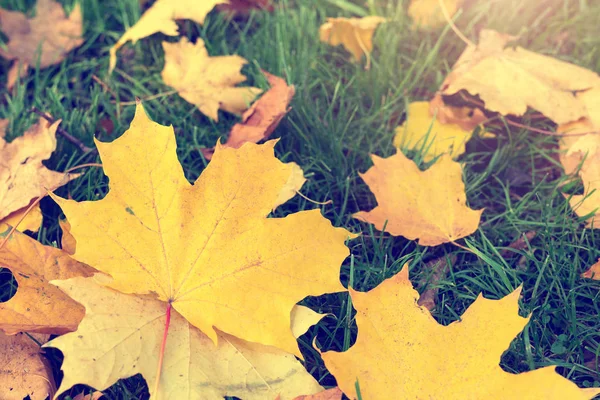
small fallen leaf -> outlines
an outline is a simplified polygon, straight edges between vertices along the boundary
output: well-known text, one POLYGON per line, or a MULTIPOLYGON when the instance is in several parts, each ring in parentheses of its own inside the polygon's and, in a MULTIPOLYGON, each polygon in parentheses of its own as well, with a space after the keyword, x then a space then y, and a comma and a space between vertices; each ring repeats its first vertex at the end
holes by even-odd
POLYGON ((354 61, 359 62, 364 54, 369 57, 373 47, 372 39, 375 31, 379 24, 386 22, 386 18, 375 16, 370 16, 361 18, 328 18, 327 22, 321 26, 319 30, 320 40, 333 46, 341 45, 352 54, 354 61))
POLYGON ((455 124, 461 127, 463 130, 472 132, 475 128, 485 122, 487 118, 483 112, 479 108, 471 107, 458 107, 449 105, 444 102, 441 95, 438 91, 429 103, 430 107, 429 111, 431 115, 436 115, 438 121, 443 124, 455 124))
MULTIPOLYGON (((295 93, 295 87, 287 85, 286 81, 283 79, 263 71, 271 87, 268 91, 261 96, 242 116, 242 123, 238 123, 234 125, 225 144, 222 146, 227 147, 239 148, 243 144, 247 142, 257 143, 269 137, 289 110, 288 106, 292 99, 295 93)), ((202 149, 202 153, 209 161, 214 153, 214 148, 202 149)))
POLYGON ((16 138, 10 144, 0 138, 0 182, 0 220, 28 206, 33 199, 46 195, 48 191, 54 190, 79 176, 79 174, 65 174, 49 170, 42 164, 42 160, 47 160, 56 148, 56 130, 60 120, 51 125, 41 117, 39 122, 27 130, 24 135, 16 138))
POLYGON ((18 224, 17 228, 21 233, 27 230, 33 232, 37 232, 39 229, 43 219, 43 216, 39 204, 37 204, 26 214, 28 207, 18 210, 10 214, 2 220, 0 222, 7 224, 11 226, 15 226, 18 224), (25 217, 22 219, 23 215, 25 217))
POLYGON ((326 367, 335 377, 340 388, 351 399, 357 399, 355 382, 359 382, 363 399, 462 399, 579 400, 590 399, 600 392, 600 388, 581 389, 574 383, 556 373, 554 367, 546 367, 518 374, 506 373, 499 365, 501 356, 530 319, 518 316, 520 288, 500 300, 489 300, 479 296, 458 320, 447 326, 440 325, 426 309, 417 305, 418 294, 413 288, 408 276, 408 267, 404 266, 403 270, 371 291, 363 293, 349 289, 353 304, 357 311, 358 336, 355 343, 348 351, 340 353, 329 351, 322 354, 326 367))
POLYGON ((233 396, 248 400, 260 400, 281 395, 283 399, 292 399, 299 394, 320 392, 322 388, 293 355, 269 346, 247 342, 216 330, 217 344, 199 330, 191 325, 176 311, 172 312, 158 394, 154 392, 154 383, 165 322, 166 303, 154 299, 149 296, 126 295, 98 284, 93 278, 74 278, 63 281, 52 281, 70 296, 85 306, 86 314, 77 331, 54 339, 43 347, 56 347, 65 355, 62 367, 64 377, 57 394, 62 393, 79 382, 101 390, 108 388, 120 379, 141 373, 148 383, 151 398, 170 399, 207 399, 221 400, 225 396, 233 396))
POLYGON ((291 353, 299 354, 296 340, 290 330, 290 313, 295 304, 307 296, 344 290, 339 279, 339 267, 350 252, 343 242, 353 234, 341 228, 334 228, 318 209, 300 212, 281 218, 267 218, 293 173, 293 167, 278 160, 274 155, 275 140, 259 145, 248 143, 238 149, 217 147, 213 158, 193 186, 188 182, 177 158, 175 135, 172 127, 161 126, 150 120, 140 104, 128 131, 111 143, 95 141, 109 182, 109 193, 102 200, 79 202, 53 197, 63 210, 71 226, 71 232, 77 243, 74 258, 112 276, 110 287, 125 293, 152 294, 162 301, 169 301, 178 312, 215 342, 218 337, 215 328, 245 340, 278 347, 291 353))
POLYGON ((135 44, 139 40, 159 32, 169 36, 178 36, 176 19, 190 19, 199 24, 203 24, 206 16, 216 5, 228 3, 228 0, 162 0, 158 0, 144 13, 140 19, 133 27, 129 28, 110 50, 109 71, 109 75, 116 65, 116 51, 130 40, 135 44))
POLYGON ((403 236, 411 240, 419 239, 419 246, 435 246, 443 243, 452 242, 473 233, 478 227, 482 210, 473 210, 467 207, 465 189, 462 179, 462 170, 459 163, 452 161, 451 156, 445 155, 426 171, 420 171, 418 167, 401 152, 397 152, 394 156, 385 159, 372 155, 374 165, 364 174, 359 174, 377 198, 378 206, 369 212, 362 211, 353 215, 354 218, 373 224, 379 230, 384 230, 395 236, 403 236))
POLYGON ((529 51, 519 47, 513 48, 505 48, 506 44, 516 37, 485 29, 480 32, 480 40, 478 45, 468 47, 459 58, 451 71, 442 84, 442 94, 451 95, 463 90, 474 96, 478 95, 485 104, 486 109, 505 115, 512 114, 521 117, 530 106, 558 124, 574 121, 587 115, 585 104, 575 96, 572 92, 586 90, 600 85, 600 77, 594 72, 575 65, 529 51))
POLYGON ((182 98, 198 107, 201 112, 213 120, 218 121, 218 109, 237 114, 241 114, 262 90, 252 87, 236 87, 237 84, 244 82, 246 78, 240 71, 243 65, 248 62, 238 55, 209 57, 203 40, 199 38, 195 44, 190 43, 185 37, 176 43, 162 42, 165 53, 165 65, 161 75, 165 83, 175 89, 182 98))
MULTIPOLYGON (((11 336, 6 335, 0 332, 0 385, 0 399, 5 400, 21 400, 27 397, 31 400, 43 400, 52 395, 54 390, 54 382, 51 370, 42 356, 40 346, 25 334, 21 333, 11 336)), ((46 334, 42 342, 47 340, 46 334)))
POLYGON ((592 215, 585 222, 587 228, 598 228, 600 221, 596 221, 596 214, 598 209, 600 209, 600 152, 593 155, 588 155, 581 166, 580 173, 584 188, 584 195, 571 195, 569 202, 571 207, 576 214, 581 217, 592 215))
MULTIPOLYGON (((88 276, 92 274, 92 269, 70 258, 67 253, 49 246, 45 246, 16 230, 0 250, 0 267, 9 269, 19 285, 15 295, 7 301, 0 304, 0 330, 8 334, 14 334, 22 331, 59 334, 75 330, 84 315, 84 308, 47 282, 53 279, 65 279, 79 275, 88 276)), ((0 244, 9 233, 12 227, 0 223, 0 244)))
POLYGON ((14 81, 15 74, 19 67, 20 62, 22 71, 26 70, 28 66, 38 66, 44 68, 60 62, 65 58, 66 54, 83 43, 82 32, 82 17, 79 4, 76 4, 71 14, 67 17, 61 3, 51 0, 38 0, 36 4, 36 17, 28 18, 24 13, 0 9, 0 25, 4 34, 8 37, 9 41, 0 48, 0 55, 10 60, 17 58, 18 62, 12 67, 17 69, 12 73, 14 81))
POLYGON ((586 271, 581 275, 583 278, 587 278, 591 279, 600 280, 600 259, 594 264, 586 271))
POLYGON ((583 102, 586 108, 587 115, 579 120, 559 125, 556 129, 557 133, 563 134, 560 140, 560 161, 567 175, 574 173, 586 157, 594 155, 600 148, 600 87, 595 87, 587 91, 576 93, 575 97, 583 102))
POLYGON ((274 7, 272 0, 229 0, 229 3, 217 5, 217 9, 220 11, 229 13, 234 15, 247 14, 254 9, 266 11, 273 11, 274 7))
POLYGON ((465 130, 455 124, 442 124, 437 117, 430 113, 430 103, 423 101, 410 103, 407 112, 408 113, 406 121, 395 130, 394 146, 398 148, 407 148, 420 150, 423 156, 423 160, 427 162, 442 154, 446 153, 450 154, 453 158, 465 153, 465 144, 471 137, 472 131, 465 130))
POLYGON ((408 14, 413 20, 416 27, 421 28, 435 28, 444 26, 448 23, 448 19, 452 18, 464 0, 441 0, 445 9, 443 11, 440 5, 440 0, 411 0, 408 10, 408 14), (445 14, 449 17, 447 18, 444 14, 445 14))

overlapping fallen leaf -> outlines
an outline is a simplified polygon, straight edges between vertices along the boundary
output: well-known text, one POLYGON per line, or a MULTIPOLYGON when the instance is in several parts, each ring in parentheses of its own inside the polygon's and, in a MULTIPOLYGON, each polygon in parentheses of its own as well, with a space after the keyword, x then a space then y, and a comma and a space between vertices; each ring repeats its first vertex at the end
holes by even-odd
POLYGON ((25 75, 28 66, 44 68, 62 61, 70 51, 82 44, 82 16, 79 4, 76 3, 68 18, 60 2, 52 0, 37 0, 35 17, 31 18, 20 12, 4 10, 0 8, 0 27, 9 40, 5 45, 0 48, 0 55, 10 60, 17 59, 9 75, 12 76, 7 86, 12 87, 20 69, 20 74, 25 75))
MULTIPOLYGON (((63 251, 52 247, 46 246, 19 232, 14 232, 0 250, 0 267, 10 269, 18 285, 17 293, 6 302, 0 303, 0 330, 8 334, 15 334, 19 332, 35 332, 59 334, 75 330, 83 317, 84 309, 55 287, 47 282, 53 279, 65 279, 77 276, 90 276, 94 270, 72 259, 63 251)), ((0 224, 0 242, 4 240, 11 231, 11 227, 5 224, 0 224)))
MULTIPOLYGON (((21 400, 27 397, 31 400, 44 400, 55 391, 52 373, 47 362, 41 355, 41 350, 39 345, 25 334, 18 334, 11 336, 6 335, 0 332, 0 385, 0 399, 5 400, 21 400)), ((36 335, 36 340, 43 342, 47 341, 48 335, 36 335)))
POLYGON ((596 73, 578 66, 520 48, 506 48, 507 43, 517 38, 490 30, 484 29, 480 32, 479 45, 468 47, 459 58, 450 73, 443 82, 441 90, 444 95, 451 95, 463 90, 474 96, 479 96, 484 103, 486 109, 505 115, 510 114, 520 116, 526 112, 528 107, 535 109, 557 124, 567 123, 587 116, 585 104, 572 93, 587 90, 600 84, 600 78, 596 73))
POLYGON ((582 274, 582 277, 587 278, 598 280, 600 280, 600 260, 599 260, 594 264, 586 271, 582 274))
POLYGON ((211 119, 218 121, 218 110, 221 109, 230 113, 241 114, 262 90, 252 87, 236 87, 237 84, 244 82, 247 78, 239 71, 247 61, 239 56, 209 56, 203 40, 199 38, 195 44, 190 42, 184 37, 177 43, 162 42, 165 53, 165 65, 161 75, 165 83, 174 88, 187 101, 197 106, 200 111, 211 119))
POLYGON ((228 0, 179 0, 175 1, 169 0, 158 0, 146 11, 135 25, 126 31, 110 50, 109 73, 113 70, 116 65, 116 54, 119 48, 129 41, 135 44, 139 40, 159 32, 169 36, 178 36, 176 19, 189 19, 203 25, 206 16, 216 5, 228 3, 228 0))
POLYGON ((506 373, 499 364, 502 355, 516 335, 524 328, 530 318, 521 318, 518 313, 519 289, 499 300, 489 300, 479 296, 457 321, 447 326, 440 325, 427 310, 417 305, 418 294, 408 279, 408 268, 406 265, 401 272, 367 293, 350 291, 353 304, 357 310, 358 337, 355 344, 346 352, 327 352, 322 354, 326 366, 335 377, 342 391, 352 399, 357 399, 356 384, 357 380, 363 399, 509 399, 537 400, 591 399, 600 392, 600 388, 582 389, 554 371, 555 367, 547 367, 519 374, 506 373))
MULTIPOLYGON (((217 343, 191 325, 177 312, 172 313, 158 393, 154 389, 161 343, 165 327, 166 304, 149 296, 126 295, 95 282, 94 278, 74 278, 64 281, 52 281, 62 290, 85 307, 86 314, 77 331, 54 339, 44 346, 59 348, 64 355, 63 369, 64 377, 57 394, 62 393, 77 383, 83 383, 102 391, 122 379, 141 373, 148 383, 151 397, 163 399, 210 399, 219 400, 226 396, 234 396, 248 400, 259 400, 281 396, 281 400, 292 399, 301 394, 318 393, 322 388, 293 355, 271 347, 244 341, 216 330, 217 343)), ((300 311, 302 323, 298 333, 303 334, 310 325, 317 322, 322 316, 306 309, 300 311)))
POLYGON ((319 30, 320 40, 333 46, 341 45, 352 54, 354 61, 359 62, 363 55, 369 56, 373 48, 372 38, 377 27, 387 19, 376 16, 369 16, 361 18, 328 18, 327 22, 321 26, 319 30))
POLYGON ((174 129, 151 122, 140 105, 129 130, 113 143, 96 142, 106 173, 110 180, 110 192, 100 201, 76 202, 55 197, 67 217, 77 244, 74 258, 112 276, 111 287, 125 293, 152 294, 162 301, 169 301, 180 314, 217 343, 217 329, 245 340, 274 346, 298 354, 296 340, 290 330, 290 313, 294 305, 305 297, 343 290, 339 278, 339 267, 349 252, 344 242, 351 234, 344 229, 332 227, 318 210, 304 211, 281 218, 266 218, 293 174, 293 167, 276 159, 273 153, 274 141, 261 145, 247 143, 239 149, 217 147, 211 162, 193 186, 187 182, 176 155, 174 129))
POLYGON ((41 162, 47 160, 56 148, 56 130, 60 120, 50 125, 45 119, 40 118, 39 122, 27 130, 23 136, 18 137, 8 144, 1 136, 0 139, 0 221, 15 212, 23 211, 35 198, 45 196, 48 191, 52 191, 80 175, 76 174, 65 174, 49 170, 41 162))
POLYGON ((466 130, 455 124, 445 124, 440 122, 436 115, 430 113, 430 103, 423 101, 410 103, 407 112, 407 118, 403 125, 395 129, 394 146, 401 148, 419 149, 424 161, 427 162, 442 154, 447 153, 453 157, 457 157, 465 152, 465 144, 471 138, 472 130, 466 130))
POLYGON ((374 166, 361 176, 374 194, 378 203, 377 207, 368 212, 362 211, 354 214, 354 218, 373 224, 379 230, 384 230, 396 236, 400 235, 412 240, 419 239, 419 244, 425 246, 434 246, 459 239, 473 233, 478 227, 482 210, 473 210, 467 207, 461 166, 447 155, 441 157, 435 164, 425 171, 421 171, 416 165, 399 151, 395 155, 385 159, 372 155, 374 166))
MULTIPOLYGON (((276 76, 263 71, 271 87, 268 91, 261 96, 242 116, 242 122, 234 125, 230 132, 227 140, 222 147, 229 147, 238 148, 246 142, 256 143, 269 137, 289 110, 289 105, 295 93, 295 86, 288 86, 285 80, 276 76)), ((210 160, 214 152, 214 148, 202 149, 202 153, 204 157, 210 160)))

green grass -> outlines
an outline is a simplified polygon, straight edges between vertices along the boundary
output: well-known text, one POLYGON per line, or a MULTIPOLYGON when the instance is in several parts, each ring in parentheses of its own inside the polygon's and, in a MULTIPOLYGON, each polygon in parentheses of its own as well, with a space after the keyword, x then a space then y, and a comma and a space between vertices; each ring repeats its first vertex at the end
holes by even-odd
MULTIPOLYGON (((571 210, 560 189, 566 181, 578 191, 578 180, 563 175, 557 160, 556 137, 499 127, 496 139, 473 137, 462 159, 469 206, 485 209, 479 231, 461 241, 471 252, 449 244, 424 249, 409 240, 384 234, 350 217, 355 212, 376 206, 374 197, 357 174, 370 168, 369 153, 388 156, 396 152, 392 146, 393 130, 409 102, 431 98, 465 45, 447 28, 425 33, 412 30, 405 12, 407 3, 397 0, 354 0, 281 0, 274 14, 254 13, 247 19, 230 21, 213 12, 202 27, 187 21, 180 25, 188 38, 204 38, 211 55, 239 54, 250 61, 245 70, 251 84, 266 87, 259 68, 284 77, 298 89, 289 114, 273 135, 282 138, 275 149, 280 160, 299 162, 309 179, 302 192, 315 201, 333 200, 333 204, 322 206, 322 213, 336 225, 364 235, 349 243, 352 254, 341 269, 341 280, 363 291, 374 287, 410 261, 412 282, 420 292, 426 289, 432 272, 423 267, 427 262, 449 255, 457 256, 446 277, 441 281, 434 316, 443 325, 456 320, 481 292, 488 298, 501 298, 522 284, 521 315, 531 314, 531 321, 502 357, 501 367, 510 372, 521 372, 548 365, 559 365, 559 372, 583 387, 600 386, 600 283, 578 278, 599 256, 600 235, 583 224, 571 210), (370 71, 349 61, 346 51, 319 43, 318 28, 328 16, 369 15, 373 10, 391 20, 378 29, 370 71), (508 245, 532 230, 537 234, 523 250, 506 250, 508 245)), ((163 125, 173 124, 177 135, 178 155, 188 179, 193 182, 207 164, 198 149, 213 146, 219 137, 225 137, 237 118, 221 113, 219 123, 213 123, 162 83, 160 73, 163 65, 162 40, 178 40, 157 35, 121 49, 116 71, 108 77, 108 49, 140 16, 139 0, 82 0, 86 41, 59 65, 32 73, 11 92, 1 89, 0 117, 10 119, 9 137, 18 136, 38 118, 29 111, 33 106, 62 120, 61 128, 93 147, 93 136, 109 142, 126 130, 133 116, 134 106, 119 104, 162 93, 166 94, 143 104, 152 118, 163 125), (115 127, 111 133, 102 129, 108 120, 115 127), (110 91, 93 79, 94 75, 107 84, 110 91)), ((478 30, 485 27, 520 35, 519 45, 600 72, 600 3, 583 0, 524 1, 518 0, 466 1, 464 11, 456 17, 457 26, 475 43, 478 30)), ((346 295, 326 295, 303 302, 316 310, 333 314, 301 339, 307 369, 326 387, 336 384, 311 345, 314 336, 322 349, 348 349, 357 335, 353 315, 346 295)), ((80 200, 99 199, 107 193, 107 180, 100 169, 90 167, 83 177, 58 190, 58 194, 80 200)), ((99 161, 96 155, 86 155, 62 138, 47 165, 61 171, 79 164, 99 161)), ((36 238, 46 245, 58 245, 60 209, 49 199, 43 199, 44 224, 36 238)), ((106 392, 108 399, 132 399, 147 396, 144 380, 139 376, 121 381, 106 392)), ((298 196, 274 213, 277 217, 316 206, 298 196)), ((0 272, 0 290, 6 300, 15 289, 7 270, 0 272)), ((33 1, 1 0, 2 7, 26 11, 33 1)), ((59 379, 60 352, 51 350, 48 355, 59 379)), ((524 118, 526 124, 547 129, 546 125, 524 118)), ((68 393, 74 395, 84 387, 80 386, 68 393)), ((74 4, 64 0, 68 10, 74 4)))

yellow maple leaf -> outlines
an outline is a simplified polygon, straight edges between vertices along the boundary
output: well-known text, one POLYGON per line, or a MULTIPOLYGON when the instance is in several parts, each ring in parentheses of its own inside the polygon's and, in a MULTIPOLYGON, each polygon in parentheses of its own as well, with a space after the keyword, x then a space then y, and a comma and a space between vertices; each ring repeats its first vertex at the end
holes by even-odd
POLYGON ((376 16, 369 16, 361 18, 328 18, 327 22, 321 26, 319 30, 320 40, 333 46, 341 45, 345 48, 352 54, 354 61, 359 62, 364 54, 368 58, 373 47, 372 38, 377 26, 387 20, 385 18, 376 16))
POLYGON ((379 206, 368 212, 363 211, 356 213, 353 217, 372 224, 379 230, 385 230, 393 235, 400 235, 412 240, 419 238, 419 244, 425 246, 434 246, 459 239, 473 233, 478 227, 482 210, 473 210, 467 207, 465 191, 460 164, 455 162, 447 155, 443 156, 426 171, 420 171, 416 164, 407 158, 400 152, 386 159, 372 155, 374 165, 365 173, 360 175, 376 197, 379 206))
POLYGON ((259 145, 248 143, 238 149, 217 147, 211 162, 193 186, 187 182, 176 154, 175 136, 172 127, 160 126, 149 119, 140 104, 128 131, 111 143, 96 142, 106 175, 110 178, 110 191, 103 200, 78 202, 55 197, 71 225, 71 232, 77 243, 74 258, 112 276, 114 280, 109 286, 125 293, 155 294, 159 300, 171 302, 177 311, 216 342, 215 328, 246 340, 278 347, 290 352, 298 353, 296 340, 290 331, 290 313, 294 305, 306 296, 344 290, 339 280, 339 267, 350 252, 343 242, 352 234, 341 228, 336 228, 316 210, 298 212, 283 218, 266 218, 295 170, 292 165, 282 163, 274 157, 275 140, 259 145))
POLYGON ((455 124, 442 124, 439 119, 430 113, 430 106, 429 102, 424 101, 409 103, 407 114, 407 118, 403 125, 395 129, 394 147, 404 147, 422 150, 423 160, 427 162, 444 153, 448 153, 453 157, 457 157, 465 152, 465 144, 471 137, 472 131, 465 130, 455 124))
POLYGON ((345 353, 327 352, 322 354, 326 366, 335 377, 341 390, 352 399, 357 399, 355 384, 358 380, 363 399, 463 399, 577 400, 592 399, 600 389, 581 389, 555 372, 553 367, 547 367, 519 374, 506 373, 499 365, 501 356, 514 338, 525 326, 529 319, 518 316, 518 300, 520 289, 499 300, 489 300, 479 296, 457 321, 447 326, 440 325, 426 309, 417 305, 418 295, 408 279, 408 267, 404 266, 402 271, 369 292, 350 291, 353 304, 357 311, 358 336, 355 344, 345 353))
POLYGON ((248 62, 238 55, 210 57, 201 38, 194 44, 190 43, 186 38, 182 38, 180 42, 174 43, 162 42, 165 53, 165 65, 161 75, 166 84, 176 89, 180 96, 189 102, 197 106, 200 111, 212 119, 218 122, 218 110, 222 109, 228 112, 236 114, 241 114, 262 90, 252 87, 234 87, 238 84, 243 82, 247 79, 240 71, 243 65, 248 62))
MULTIPOLYGON (((6 268, 10 270, 18 284, 18 288, 14 296, 6 302, 0 303, 0 330, 10 334, 24 331, 59 334, 75 330, 82 318, 84 313, 83 308, 59 290, 47 282, 53 279, 65 279, 80 275, 85 276, 91 275, 92 269, 70 258, 67 253, 54 247, 46 246, 19 232, 14 232, 0 249, 0 268, 6 268)), ((0 223, 0 244, 4 241, 12 228, 5 224, 0 223)))
POLYGON ((524 114, 529 106, 558 124, 574 121, 587 115, 585 105, 573 95, 574 91, 586 90, 592 87, 600 85, 600 77, 594 72, 578 66, 526 50, 520 47, 505 49, 505 45, 515 37, 484 29, 480 34, 479 45, 469 46, 458 59, 451 72, 442 84, 442 94, 449 95, 465 90, 472 95, 479 95, 484 102, 487 109, 505 115, 511 114, 519 116, 524 114))
MULTIPOLYGON (((64 355, 63 369, 64 377, 57 396, 80 382, 102 391, 121 379, 140 373, 148 381, 151 398, 166 399, 207 399, 222 400, 224 396, 233 396, 248 400, 260 400, 281 395, 283 399, 291 399, 303 393, 309 394, 318 392, 323 389, 292 355, 272 347, 244 341, 233 336, 217 331, 217 345, 199 330, 191 325, 177 312, 171 312, 169 331, 158 392, 153 391, 166 316, 164 303, 146 296, 127 295, 108 288, 96 282, 94 278, 74 278, 69 280, 52 282, 86 308, 86 314, 77 331, 54 339, 43 347, 57 347, 64 355)), ((299 330, 302 335, 312 323, 324 317, 306 309, 299 312, 311 321, 299 330)))
POLYGON ((111 73, 116 65, 116 54, 117 50, 130 40, 134 43, 141 39, 156 33, 161 32, 169 36, 178 36, 176 19, 189 19, 203 25, 206 16, 217 4, 227 4, 228 0, 162 0, 158 0, 145 12, 137 23, 126 31, 110 50, 109 73, 111 73))
MULTIPOLYGON (((25 334, 18 334, 11 336, 0 333, 0 369, 0 399, 5 400, 21 400, 25 398, 32 400, 45 400, 48 396, 52 397, 55 388, 52 372, 41 352, 40 346, 25 334)), ((35 339, 42 342, 47 341, 49 335, 41 335, 37 334, 35 339)))
POLYGON ((440 6, 440 0, 411 0, 408 10, 408 15, 413 19, 415 26, 422 28, 434 28, 446 25, 448 21, 456 12, 464 0, 442 0, 444 11, 440 6))
POLYGON ((8 144, 1 134, 0 137, 0 181, 2 185, 0 189, 0 220, 15 212, 21 211, 30 204, 33 199, 45 196, 47 192, 55 189, 78 177, 80 174, 72 174, 68 175, 47 169, 41 162, 48 159, 56 148, 56 130, 60 121, 50 124, 45 119, 40 118, 39 122, 28 129, 23 136, 18 137, 8 144))

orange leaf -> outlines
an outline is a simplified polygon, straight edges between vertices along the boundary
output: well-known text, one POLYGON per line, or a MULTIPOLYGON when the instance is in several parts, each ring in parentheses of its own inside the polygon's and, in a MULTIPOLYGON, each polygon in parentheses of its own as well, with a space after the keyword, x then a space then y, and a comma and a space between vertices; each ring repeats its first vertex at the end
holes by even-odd
POLYGON ((385 18, 376 16, 370 16, 361 18, 328 18, 327 22, 319 28, 320 40, 333 46, 342 45, 353 55, 354 61, 359 62, 363 55, 369 55, 373 47, 372 39, 377 26, 387 20, 385 18))
MULTIPOLYGON (((41 350, 38 344, 26 335, 21 333, 10 337, 0 332, 0 386, 0 399, 5 400, 21 400, 26 397, 32 400, 43 400, 52 395, 55 389, 52 373, 45 359, 41 354, 41 350)), ((40 335, 35 339, 44 342, 48 339, 48 335, 40 335)))
MULTIPOLYGON (((15 295, 8 301, 0 304, 0 329, 8 334, 14 334, 22 331, 59 334, 75 330, 83 317, 84 311, 83 307, 71 299, 56 287, 47 282, 53 279, 65 279, 76 276, 90 276, 93 270, 89 267, 74 260, 61 250, 49 246, 45 246, 25 235, 15 231, 0 250, 0 267, 9 269, 18 283, 18 288, 15 295)), ((11 229, 8 225, 0 224, 0 241, 4 239, 11 229)))
MULTIPOLYGON (((242 116, 242 122, 234 125, 226 142, 222 147, 229 147, 238 148, 243 144, 247 142, 257 143, 261 140, 268 138, 272 133, 289 110, 288 106, 295 93, 295 86, 288 86, 285 80, 276 76, 263 71, 271 87, 266 93, 261 96, 242 116)), ((210 160, 214 152, 214 148, 202 149, 202 153, 206 158, 210 160)))

